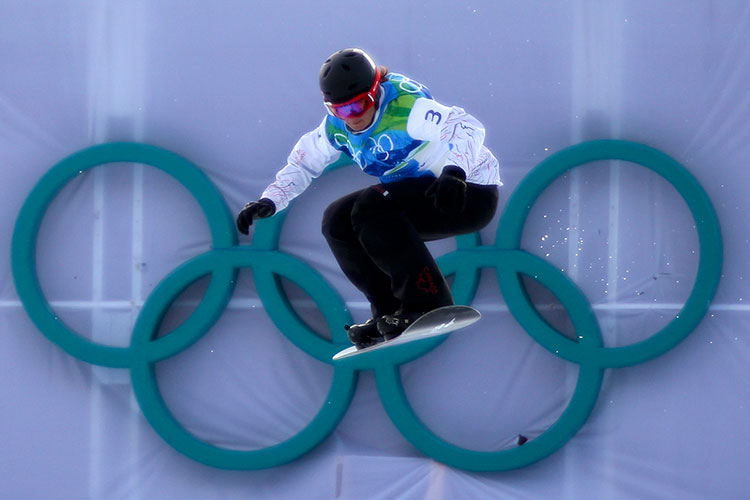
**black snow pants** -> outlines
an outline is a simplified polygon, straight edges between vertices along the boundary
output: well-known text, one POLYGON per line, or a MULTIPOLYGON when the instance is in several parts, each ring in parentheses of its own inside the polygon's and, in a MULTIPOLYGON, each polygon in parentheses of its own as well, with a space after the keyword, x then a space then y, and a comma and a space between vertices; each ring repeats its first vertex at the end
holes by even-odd
POLYGON ((425 196, 425 192, 435 179, 431 177, 419 177, 371 186, 345 196, 332 203, 325 211, 322 224, 322 232, 343 272, 368 300, 374 317, 393 313, 400 309, 409 312, 423 312, 454 303, 448 285, 424 242, 475 232, 486 226, 494 216, 498 202, 498 186, 468 183, 463 211, 456 213, 444 213, 435 208, 433 199, 425 196))

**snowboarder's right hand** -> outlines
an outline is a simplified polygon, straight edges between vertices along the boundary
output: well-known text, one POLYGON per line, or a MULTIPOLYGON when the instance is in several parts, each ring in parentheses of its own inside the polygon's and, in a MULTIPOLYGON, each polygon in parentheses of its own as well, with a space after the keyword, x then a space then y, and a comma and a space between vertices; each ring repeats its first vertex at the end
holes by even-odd
POLYGON ((454 165, 446 165, 441 174, 430 186, 425 193, 425 197, 432 198, 436 209, 443 213, 458 213, 462 211, 465 205, 465 195, 467 187, 465 180, 466 176, 465 172, 459 167, 454 165))
POLYGON ((272 216, 276 212, 276 208, 274 202, 267 198, 261 198, 260 200, 247 203, 239 213, 236 220, 236 224, 239 232, 246 235, 249 234, 249 226, 252 225, 253 221, 262 218, 266 218, 272 216))

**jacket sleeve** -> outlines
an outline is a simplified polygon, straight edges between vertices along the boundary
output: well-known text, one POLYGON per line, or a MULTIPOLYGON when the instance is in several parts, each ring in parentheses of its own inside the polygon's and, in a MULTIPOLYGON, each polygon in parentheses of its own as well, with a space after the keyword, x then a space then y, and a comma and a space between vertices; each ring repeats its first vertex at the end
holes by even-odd
POLYGON ((277 211, 283 210, 289 203, 309 186, 313 179, 319 176, 327 166, 336 161, 341 153, 333 147, 327 139, 325 131, 326 119, 324 119, 318 127, 302 136, 292 150, 287 160, 287 165, 277 172, 275 179, 264 191, 261 196, 270 199, 274 202, 277 211))
POLYGON ((445 165, 456 165, 462 169, 468 174, 478 162, 485 136, 485 129, 481 122, 460 107, 443 105, 432 99, 420 98, 415 103, 410 113, 407 125, 407 132, 416 139, 440 142, 448 147, 448 153, 445 159, 445 165))

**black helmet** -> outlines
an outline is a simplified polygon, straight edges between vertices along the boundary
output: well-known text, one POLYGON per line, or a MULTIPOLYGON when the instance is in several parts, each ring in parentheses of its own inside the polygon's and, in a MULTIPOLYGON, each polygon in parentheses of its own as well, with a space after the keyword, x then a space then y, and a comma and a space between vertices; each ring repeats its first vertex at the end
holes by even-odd
POLYGON ((354 97, 371 89, 377 75, 377 68, 371 57, 361 49, 355 48, 347 48, 334 53, 321 66, 319 77, 320 88, 326 102, 335 103, 345 102, 354 97))

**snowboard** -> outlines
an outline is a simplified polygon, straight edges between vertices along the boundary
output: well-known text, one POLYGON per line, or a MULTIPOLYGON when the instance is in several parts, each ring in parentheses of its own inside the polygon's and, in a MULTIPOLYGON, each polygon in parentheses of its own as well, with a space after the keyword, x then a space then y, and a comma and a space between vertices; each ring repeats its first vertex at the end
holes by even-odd
POLYGON ((472 307, 459 305, 450 305, 433 310, 420 317, 400 335, 396 338, 361 349, 354 346, 344 349, 333 356, 333 361, 347 358, 376 350, 386 349, 403 344, 428 338, 445 335, 475 323, 481 318, 481 313, 472 307))

